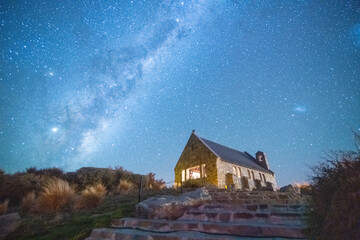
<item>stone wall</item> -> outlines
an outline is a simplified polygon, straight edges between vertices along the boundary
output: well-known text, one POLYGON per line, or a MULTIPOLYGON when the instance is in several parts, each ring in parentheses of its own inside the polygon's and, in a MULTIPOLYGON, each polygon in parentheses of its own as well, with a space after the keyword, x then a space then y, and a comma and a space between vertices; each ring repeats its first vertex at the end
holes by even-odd
MULTIPOLYGON (((226 175, 227 174, 232 174, 233 176, 233 180, 235 189, 241 189, 243 188, 241 178, 242 176, 248 177, 249 189, 250 190, 252 190, 256 188, 255 181, 256 179, 260 180, 259 172, 259 171, 248 168, 230 163, 223 161, 219 158, 217 160, 218 178, 219 188, 228 188, 231 186, 226 186, 226 181, 225 183, 226 175), (253 179, 252 172, 254 172, 255 179, 253 179), (238 169, 240 169, 240 176, 238 170, 238 169), (250 176, 248 175, 248 171, 250 172, 250 176)), ((276 183, 275 178, 273 175, 266 173, 260 172, 265 175, 266 181, 266 183, 263 178, 262 178, 260 182, 261 186, 265 187, 267 182, 273 183, 276 189, 276 183)))
MULTIPOLYGON (((196 135, 192 134, 189 139, 182 153, 174 170, 175 172, 175 182, 177 186, 181 186, 182 176, 182 170, 196 166, 200 166, 205 163, 206 177, 204 178, 196 179, 201 185, 206 184, 212 184, 217 186, 218 182, 216 163, 217 156, 203 144, 203 143, 196 135)), ((201 176, 204 175, 201 169, 201 176)))

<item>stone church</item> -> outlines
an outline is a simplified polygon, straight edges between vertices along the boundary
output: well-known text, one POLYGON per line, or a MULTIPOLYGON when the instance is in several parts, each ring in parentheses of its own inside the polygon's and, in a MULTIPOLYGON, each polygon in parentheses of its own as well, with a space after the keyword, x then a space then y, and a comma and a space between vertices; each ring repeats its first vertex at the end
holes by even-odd
POLYGON ((175 183, 178 187, 183 186, 190 182, 197 185, 202 186, 209 184, 217 186, 219 188, 232 188, 246 190, 252 190, 264 187, 275 189, 276 185, 275 174, 270 170, 266 156, 263 152, 258 151, 254 157, 248 153, 239 151, 200 137, 193 131, 175 167, 175 183))

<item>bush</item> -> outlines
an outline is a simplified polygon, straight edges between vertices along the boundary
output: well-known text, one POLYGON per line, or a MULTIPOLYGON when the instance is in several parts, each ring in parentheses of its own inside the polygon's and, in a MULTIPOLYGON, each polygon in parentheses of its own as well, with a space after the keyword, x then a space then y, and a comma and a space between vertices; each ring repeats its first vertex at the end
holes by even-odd
POLYGON ((341 153, 332 154, 329 159, 325 162, 313 168, 312 187, 311 197, 312 201, 309 213, 309 221, 310 235, 319 239, 360 239, 360 227, 359 223, 360 209, 360 152, 339 152, 341 153))
POLYGON ((48 177, 44 177, 33 174, 21 173, 16 173, 12 175, 10 174, 5 174, 3 182, 0 187, 0 200, 10 199, 11 205, 20 205, 22 199, 27 192, 35 191, 36 192, 40 191, 45 182, 47 181, 48 177))
POLYGON ((0 187, 2 185, 5 177, 5 174, 4 169, 3 171, 0 167, 0 187))
POLYGON ((186 180, 185 183, 184 181, 182 187, 185 188, 198 188, 202 187, 202 183, 200 179, 188 179, 190 180, 186 180))
POLYGON ((6 200, 2 203, 0 205, 0 215, 2 215, 6 213, 7 212, 9 200, 8 199, 6 200))
POLYGON ((36 207, 36 195, 34 191, 30 191, 32 192, 27 193, 25 197, 22 200, 21 207, 21 211, 23 214, 27 214, 31 212, 35 211, 36 207))
POLYGON ((47 182, 49 178, 53 177, 64 178, 63 170, 56 168, 47 168, 38 170, 34 167, 26 169, 26 172, 18 172, 14 174, 5 174, 0 171, 0 200, 10 199, 11 205, 20 205, 22 200, 25 196, 26 193, 33 191, 37 192, 41 191, 43 185, 47 182))
POLYGON ((75 209, 88 209, 96 207, 102 202, 106 194, 106 189, 104 185, 100 183, 93 186, 90 186, 81 192, 81 196, 77 202, 75 202, 75 209))
POLYGON ((31 174, 39 175, 43 175, 60 178, 64 178, 64 173, 62 169, 56 168, 55 167, 51 168, 46 168, 37 170, 37 168, 36 167, 32 167, 27 169, 26 168, 26 173, 31 174))
POLYGON ((136 185, 128 180, 123 179, 122 178, 119 182, 117 190, 117 193, 123 193, 128 194, 126 193, 134 192, 136 189, 136 185))
POLYGON ((74 194, 74 190, 70 186, 67 181, 57 178, 52 178, 47 182, 43 188, 43 191, 39 194, 38 201, 38 210, 41 212, 58 212, 60 211, 70 204, 73 198, 74 194))
POLYGON ((116 171, 109 168, 101 168, 85 167, 76 171, 77 179, 77 184, 79 184, 82 189, 86 188, 86 186, 92 185, 96 183, 103 183, 105 187, 109 190, 111 190, 116 184, 117 175, 116 171))
POLYGON ((165 181, 164 181, 161 179, 157 180, 156 178, 155 180, 155 173, 151 173, 151 172, 146 176, 147 182, 146 187, 150 189, 152 189, 156 191, 159 191, 165 187, 165 181))

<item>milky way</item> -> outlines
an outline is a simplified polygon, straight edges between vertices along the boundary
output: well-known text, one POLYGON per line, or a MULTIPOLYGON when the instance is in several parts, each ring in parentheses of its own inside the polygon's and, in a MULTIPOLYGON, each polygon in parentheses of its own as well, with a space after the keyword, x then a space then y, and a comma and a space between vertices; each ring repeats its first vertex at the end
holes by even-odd
POLYGON ((357 1, 315 3, 311 1, 293 1, 252 3, 247 1, 101 1, 74 3, 70 1, 2 1, 0 5, 0 47, 1 53, 0 80, 1 102, 0 131, 0 167, 9 172, 20 171, 32 166, 40 168, 55 166, 71 171, 84 166, 122 166, 132 171, 141 173, 154 172, 168 182, 173 181, 173 169, 193 128, 199 135, 227 146, 252 153, 261 150, 267 153, 272 170, 276 173, 280 184, 306 180, 308 167, 319 161, 324 152, 334 149, 351 149, 353 145, 352 130, 360 132, 360 61, 360 7, 357 1))

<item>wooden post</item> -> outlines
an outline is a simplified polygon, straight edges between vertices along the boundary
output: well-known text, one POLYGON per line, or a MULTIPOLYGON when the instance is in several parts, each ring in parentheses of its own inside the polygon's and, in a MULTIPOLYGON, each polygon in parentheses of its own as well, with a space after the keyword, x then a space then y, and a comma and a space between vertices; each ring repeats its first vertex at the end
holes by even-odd
POLYGON ((142 191, 143 185, 142 187, 143 183, 142 185, 143 177, 141 174, 140 178, 139 189, 138 202, 142 201, 141 200, 142 191))

